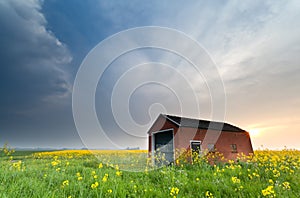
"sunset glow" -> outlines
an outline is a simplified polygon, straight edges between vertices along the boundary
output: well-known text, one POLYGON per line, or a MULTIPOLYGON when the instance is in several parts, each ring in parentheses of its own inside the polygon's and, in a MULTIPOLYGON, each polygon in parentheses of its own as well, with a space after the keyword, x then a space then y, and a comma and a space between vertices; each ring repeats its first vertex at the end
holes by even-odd
POLYGON ((249 132, 251 137, 256 137, 260 135, 261 134, 261 130, 259 129, 250 129, 249 132))

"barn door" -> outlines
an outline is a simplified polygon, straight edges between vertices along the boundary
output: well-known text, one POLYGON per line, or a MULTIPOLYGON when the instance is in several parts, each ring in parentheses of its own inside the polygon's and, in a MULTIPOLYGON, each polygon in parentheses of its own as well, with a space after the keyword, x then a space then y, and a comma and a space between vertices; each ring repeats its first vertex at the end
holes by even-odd
POLYGON ((164 131, 155 133, 154 136, 154 144, 155 160, 155 164, 159 166, 162 165, 166 165, 172 163, 174 160, 174 154, 173 135, 173 131, 172 129, 164 131))

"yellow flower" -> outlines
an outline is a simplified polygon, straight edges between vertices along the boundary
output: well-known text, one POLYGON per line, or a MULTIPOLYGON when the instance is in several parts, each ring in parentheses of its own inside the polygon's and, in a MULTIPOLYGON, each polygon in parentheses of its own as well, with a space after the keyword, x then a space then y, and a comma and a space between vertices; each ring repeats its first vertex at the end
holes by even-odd
POLYGON ((84 178, 80 176, 81 177, 76 178, 79 180, 77 181, 80 181, 84 178))
POLYGON ((269 183, 273 183, 275 182, 271 179, 269 179, 269 183))
POLYGON ((232 177, 231 179, 233 183, 240 183, 240 179, 239 179, 236 177, 232 177))
POLYGON ((120 171, 116 171, 116 175, 119 176, 123 175, 122 174, 122 172, 120 171))
POLYGON ((101 162, 98 167, 99 168, 103 168, 103 164, 101 162))
POLYGON ((290 187, 290 183, 288 182, 283 182, 282 184, 284 189, 288 190, 292 187, 290 187))
POLYGON ((274 187, 272 186, 268 186, 267 188, 262 190, 263 197, 264 196, 268 196, 273 197, 274 196, 275 198, 275 194, 274 187))
POLYGON ((280 176, 280 172, 278 170, 274 169, 273 171, 274 177, 279 177, 280 176))
POLYGON ((108 173, 107 175, 106 173, 102 179, 103 182, 106 182, 108 179, 108 173))
POLYGON ((179 191, 179 188, 175 187, 172 187, 170 193, 170 195, 174 197, 174 198, 178 195, 179 191))
POLYGON ((206 191, 205 196, 205 197, 209 198, 213 198, 213 195, 210 191, 206 191))
POLYGON ((107 191, 108 193, 112 193, 112 189, 108 189, 107 191))
POLYGON ((77 172, 76 175, 78 177, 82 176, 81 175, 80 172, 77 172))
POLYGON ((253 176, 258 177, 260 177, 260 175, 256 173, 253 173, 253 176))
POLYGON ((91 187, 93 189, 97 188, 99 185, 99 184, 100 183, 96 182, 92 184, 91 187))
POLYGON ((57 166, 59 163, 59 161, 52 161, 51 164, 53 166, 57 166))
POLYGON ((12 164, 14 168, 15 168, 20 171, 21 169, 22 161, 17 161, 19 162, 16 162, 12 164))
POLYGON ((65 180, 64 182, 63 180, 62 187, 64 187, 69 185, 69 180, 65 180))
POLYGON ((234 162, 234 160, 229 160, 229 162, 228 160, 229 164, 233 164, 234 162))

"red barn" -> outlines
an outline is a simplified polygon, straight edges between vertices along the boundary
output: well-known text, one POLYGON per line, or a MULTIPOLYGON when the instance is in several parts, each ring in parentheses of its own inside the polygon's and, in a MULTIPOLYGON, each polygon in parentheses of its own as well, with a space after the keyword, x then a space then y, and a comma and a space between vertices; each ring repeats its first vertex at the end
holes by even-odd
POLYGON ((166 160, 171 163, 178 157, 175 151, 182 149, 192 150, 200 153, 205 150, 211 152, 217 151, 223 154, 226 159, 236 159, 238 153, 242 153, 246 155, 253 153, 253 150, 249 134, 247 131, 227 123, 202 120, 180 117, 177 116, 160 114, 148 132, 149 137, 148 152, 154 156, 158 153, 163 154, 166 160))

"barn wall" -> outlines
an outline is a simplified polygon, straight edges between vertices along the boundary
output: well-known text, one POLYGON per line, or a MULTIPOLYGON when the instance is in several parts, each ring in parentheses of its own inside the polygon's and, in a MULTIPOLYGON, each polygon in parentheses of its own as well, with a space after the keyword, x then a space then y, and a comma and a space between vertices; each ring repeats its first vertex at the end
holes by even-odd
POLYGON ((243 153, 246 155, 250 155, 248 154, 253 153, 252 145, 250 139, 249 133, 245 132, 222 132, 216 144, 217 151, 222 151, 223 154, 226 159, 236 159, 238 153, 243 153), (230 145, 232 144, 236 144, 237 146, 237 153, 232 152, 230 145))
POLYGON ((177 131, 174 138, 175 150, 177 151, 181 151, 178 153, 176 152, 175 154, 175 158, 176 158, 180 157, 178 155, 182 150, 186 150, 190 149, 190 140, 198 140, 203 141, 204 135, 205 137, 206 132, 205 130, 201 130, 196 128, 180 127, 177 131))
MULTIPOLYGON (((245 132, 224 132, 224 131, 220 133, 217 131, 210 130, 209 133, 220 134, 219 138, 216 143, 216 150, 222 153, 226 159, 234 159, 237 157, 237 153, 232 152, 230 144, 236 144, 238 153, 243 153, 247 155, 253 152, 252 146, 250 138, 249 133, 245 132)), ((207 130, 201 129, 191 128, 185 127, 181 127, 175 135, 175 148, 180 150, 181 149, 190 149, 190 140, 198 140, 202 142, 201 148, 203 150, 207 149, 207 145, 214 142, 214 138, 206 138, 203 142, 205 135, 206 137, 207 130)))
POLYGON ((198 140, 203 141, 204 135, 205 137, 206 132, 203 130, 200 131, 199 129, 195 128, 180 127, 175 135, 175 147, 179 149, 189 149, 190 147, 190 140, 198 140))

